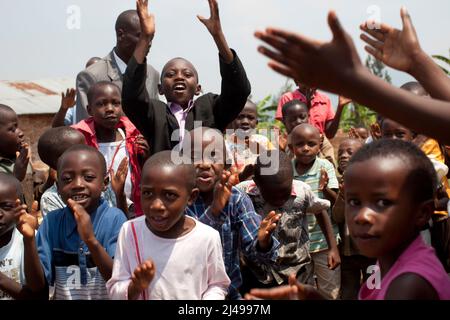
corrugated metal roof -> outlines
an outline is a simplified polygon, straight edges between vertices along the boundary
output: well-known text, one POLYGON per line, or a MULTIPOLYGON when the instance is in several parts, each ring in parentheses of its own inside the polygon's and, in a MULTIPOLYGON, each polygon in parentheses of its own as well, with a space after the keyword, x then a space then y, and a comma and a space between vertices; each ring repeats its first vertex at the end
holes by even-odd
POLYGON ((65 92, 67 88, 75 88, 75 80, 63 78, 61 79, 44 79, 29 81, 0 81, 0 103, 7 105, 14 109, 18 115, 41 114, 55 113, 59 109, 61 98, 61 92, 65 92))

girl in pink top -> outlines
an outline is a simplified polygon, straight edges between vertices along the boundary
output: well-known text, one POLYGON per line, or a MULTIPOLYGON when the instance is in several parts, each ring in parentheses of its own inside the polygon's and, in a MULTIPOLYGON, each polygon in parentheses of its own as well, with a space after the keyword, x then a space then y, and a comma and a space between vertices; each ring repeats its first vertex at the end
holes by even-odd
MULTIPOLYGON (((372 268, 374 272, 360 290, 359 298, 363 300, 390 300, 394 299, 423 300, 427 299, 442 300, 450 300, 450 278, 437 258, 433 249, 425 245, 419 233, 426 226, 434 211, 434 199, 437 186, 437 178, 430 160, 415 146, 411 143, 398 140, 381 140, 366 145, 353 155, 347 168, 344 179, 346 205, 345 212, 350 234, 362 254, 366 256, 378 259, 377 265, 372 268)), ((270 290, 254 290, 250 294, 261 298, 290 297, 294 294, 296 298, 313 299, 321 297, 314 288, 296 283, 294 278, 287 287, 270 290)))

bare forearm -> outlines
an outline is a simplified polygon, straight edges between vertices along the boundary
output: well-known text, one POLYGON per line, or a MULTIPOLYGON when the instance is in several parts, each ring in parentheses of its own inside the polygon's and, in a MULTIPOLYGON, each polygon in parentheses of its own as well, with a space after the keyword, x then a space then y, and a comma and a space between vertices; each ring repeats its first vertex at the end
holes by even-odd
POLYGON ((450 103, 442 101, 416 96, 404 90, 396 88, 362 68, 360 68, 350 80, 351 85, 347 86, 341 93, 364 105, 365 105, 387 117, 400 122, 416 132, 424 134, 446 143, 450 143, 450 137, 444 129, 450 127, 450 103))
POLYGON ((415 57, 415 62, 411 71, 411 75, 415 77, 429 94, 432 98, 448 101, 450 101, 450 79, 443 71, 433 60, 433 59, 422 51, 422 52, 415 57))
POLYGON ((131 281, 128 287, 128 300, 136 300, 138 297, 141 291, 135 284, 133 281, 131 281))
POLYGON ((323 190, 324 197, 331 202, 331 206, 333 206, 335 204, 337 197, 337 193, 333 190, 327 187, 323 190))
POLYGON ((54 116, 52 122, 52 128, 59 127, 61 127, 65 125, 64 121, 67 113, 68 109, 67 109, 60 107, 58 111, 54 116))
POLYGON ((34 292, 39 292, 44 289, 46 284, 43 269, 40 262, 36 246, 35 238, 33 237, 32 239, 28 239, 24 238, 24 270, 26 282, 28 287, 34 292))
POLYGON ((129 218, 128 215, 129 212, 128 211, 127 199, 125 194, 117 193, 115 192, 116 197, 117 207, 124 212, 127 218, 129 218))
POLYGON ((327 122, 326 126, 325 133, 328 139, 333 139, 336 134, 339 127, 341 117, 344 106, 339 105, 337 108, 336 113, 334 119, 328 122, 327 122))
POLYGON ((345 221, 345 200, 341 194, 339 193, 335 203, 332 209, 332 216, 335 222, 340 223, 344 223, 345 221))
POLYGON ((333 230, 332 228, 331 221, 326 211, 322 211, 322 212, 316 215, 315 216, 320 227, 326 239, 329 249, 337 249, 337 245, 333 230))
POLYGON ((22 291, 23 289, 21 285, 15 281, 11 279, 1 272, 0 273, 0 290, 3 291, 9 295, 14 299, 21 299, 22 297, 22 291))
POLYGON ((233 54, 229 46, 228 45, 224 35, 222 31, 220 31, 216 33, 218 34, 213 35, 213 38, 215 42, 218 49, 220 55, 224 61, 228 64, 232 62, 234 58, 233 54))
POLYGON ((113 261, 101 244, 96 240, 86 243, 88 247, 94 262, 106 282, 111 278, 113 265, 113 261))

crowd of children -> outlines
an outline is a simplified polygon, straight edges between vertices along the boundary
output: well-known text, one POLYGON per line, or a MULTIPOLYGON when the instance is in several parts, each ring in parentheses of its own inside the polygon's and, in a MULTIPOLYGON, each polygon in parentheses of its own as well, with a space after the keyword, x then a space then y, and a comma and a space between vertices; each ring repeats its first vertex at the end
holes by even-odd
POLYGON ((161 71, 159 90, 166 103, 150 97, 147 88, 147 57, 155 32, 154 16, 148 11, 148 0, 136 0, 136 10, 141 30, 123 76, 123 88, 110 81, 94 82, 86 92, 88 117, 70 126, 63 125, 66 112, 75 105, 75 89, 62 94, 61 110, 56 114, 51 128, 38 138, 38 156, 50 169, 31 195, 26 195, 32 168, 29 149, 12 107, 0 104, 0 299, 124 300, 169 299, 219 300, 254 299, 450 299, 450 245, 448 144, 450 140, 444 129, 450 122, 450 80, 421 50, 408 13, 402 8, 403 31, 383 25, 377 31, 361 26, 367 51, 390 66, 410 73, 418 80, 396 89, 371 75, 360 63, 351 38, 342 28, 334 12, 328 16, 334 39, 329 43, 313 42, 303 36, 279 29, 268 29, 254 35, 273 48, 262 46, 258 50, 273 60, 268 64, 276 71, 294 79, 299 88, 280 97, 276 118, 283 122, 285 134, 259 134, 257 105, 250 100, 250 84, 237 52, 229 47, 221 27, 217 0, 209 0, 211 18, 198 17, 212 36, 219 53, 221 92, 202 94, 197 71, 189 61, 180 57, 169 60, 161 71), (343 109, 353 99, 381 112, 372 128, 353 127, 335 150, 333 145, 343 109), (335 114, 328 97, 316 88, 341 94, 335 114))

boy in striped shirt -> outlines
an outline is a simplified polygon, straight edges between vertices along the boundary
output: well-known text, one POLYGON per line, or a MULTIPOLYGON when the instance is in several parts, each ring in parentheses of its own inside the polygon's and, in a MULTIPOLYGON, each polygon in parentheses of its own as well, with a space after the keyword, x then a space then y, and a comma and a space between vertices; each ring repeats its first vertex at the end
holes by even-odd
MULTIPOLYGON (((302 181, 309 185, 316 196, 329 200, 332 207, 337 199, 338 183, 333 165, 328 160, 319 158, 318 154, 320 150, 320 133, 318 129, 311 125, 307 124, 301 124, 294 128, 291 133, 289 146, 290 150, 295 156, 293 160, 294 179, 302 181)), ((310 241, 310 252, 313 264, 314 273, 317 279, 317 287, 328 297, 334 299, 338 298, 340 287, 340 267, 332 268, 334 260, 338 259, 338 254, 329 249, 326 240, 314 215, 308 215, 308 226, 310 241)), ((337 225, 331 219, 334 234, 338 240, 339 235, 337 225)))

